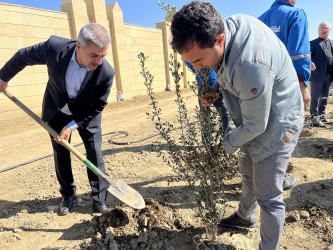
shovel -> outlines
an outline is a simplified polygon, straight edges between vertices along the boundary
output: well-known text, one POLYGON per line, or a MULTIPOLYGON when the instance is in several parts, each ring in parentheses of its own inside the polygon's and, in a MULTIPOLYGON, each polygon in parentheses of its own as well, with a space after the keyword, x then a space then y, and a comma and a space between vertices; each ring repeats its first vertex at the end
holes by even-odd
MULTIPOLYGON (((118 180, 113 182, 92 163, 87 159, 77 150, 69 143, 65 140, 63 140, 59 143, 66 148, 76 156, 84 163, 86 164, 89 169, 93 171, 96 175, 108 185, 108 191, 120 200, 130 206, 137 209, 142 209, 145 207, 145 203, 141 195, 134 189, 122 181, 118 180)), ((8 90, 6 89, 1 91, 11 100, 37 122, 45 129, 55 138, 56 138, 60 135, 26 106, 8 90)))

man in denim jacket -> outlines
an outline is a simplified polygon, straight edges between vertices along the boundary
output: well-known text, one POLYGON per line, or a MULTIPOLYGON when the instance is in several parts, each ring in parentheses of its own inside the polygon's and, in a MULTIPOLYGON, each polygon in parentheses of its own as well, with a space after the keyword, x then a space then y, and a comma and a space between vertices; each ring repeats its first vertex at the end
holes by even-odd
POLYGON ((202 68, 214 68, 217 74, 217 82, 216 87, 209 96, 201 96, 202 106, 208 107, 217 94, 221 91, 231 117, 236 127, 225 136, 223 145, 226 152, 230 154, 234 153, 240 148, 242 153, 240 159, 240 170, 242 174, 242 193, 238 210, 232 215, 222 220, 220 226, 252 228, 256 226, 254 213, 257 203, 261 207, 260 211, 261 225, 261 241, 258 249, 278 249, 281 234, 285 218, 285 204, 283 200, 283 182, 289 158, 296 145, 304 120, 304 108, 297 75, 287 50, 277 36, 264 24, 255 18, 244 15, 235 15, 223 20, 211 3, 195 1, 186 5, 174 15, 171 26, 172 38, 171 45, 173 49, 180 53, 184 60, 192 63, 195 70, 202 68))
MULTIPOLYGON (((291 58, 299 80, 300 89, 305 107, 310 104, 311 98, 308 88, 311 71, 311 58, 309 37, 307 16, 304 10, 299 8, 294 7, 297 1, 298 0, 275 0, 270 9, 257 18, 267 25, 279 38, 285 45, 291 58)), ((297 178, 294 176, 285 178, 283 186, 284 190, 292 189, 297 183, 297 178)), ((319 126, 326 127, 319 119, 312 121, 319 126)))

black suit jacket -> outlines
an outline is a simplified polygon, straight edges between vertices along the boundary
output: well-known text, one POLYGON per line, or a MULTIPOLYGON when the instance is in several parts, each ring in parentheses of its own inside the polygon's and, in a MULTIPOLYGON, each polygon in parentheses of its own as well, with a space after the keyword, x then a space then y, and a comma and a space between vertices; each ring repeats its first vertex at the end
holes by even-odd
MULTIPOLYGON (((315 65, 317 70, 311 72, 310 82, 311 81, 317 82, 319 81, 323 81, 326 72, 327 62, 327 58, 326 54, 325 43, 322 39, 318 37, 318 38, 311 41, 310 40, 311 60, 315 65)), ((330 40, 332 48, 333 48, 333 40, 330 40)))
POLYGON ((76 41, 55 36, 51 36, 47 41, 19 50, 3 67, 0 71, 0 79, 6 82, 10 81, 14 76, 28 65, 46 64, 47 66, 49 79, 47 83, 44 95, 42 109, 42 119, 47 122, 51 120, 58 111, 68 102, 69 108, 78 126, 82 128, 86 128, 93 133, 99 130, 101 125, 101 112, 107 104, 107 99, 109 95, 115 73, 111 65, 105 60, 96 70, 88 72, 83 82, 75 101, 70 101, 66 88, 65 77, 68 66, 76 45, 76 41))

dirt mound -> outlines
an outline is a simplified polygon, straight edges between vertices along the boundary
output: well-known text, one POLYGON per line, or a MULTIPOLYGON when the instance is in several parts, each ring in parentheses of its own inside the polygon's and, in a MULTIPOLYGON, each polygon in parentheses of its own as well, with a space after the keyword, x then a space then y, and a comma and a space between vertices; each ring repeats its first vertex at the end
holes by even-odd
POLYGON ((83 243, 82 248, 99 249, 166 249, 170 250, 175 249, 208 249, 234 249, 231 247, 224 246, 217 244, 208 246, 209 242, 203 228, 196 228, 193 222, 184 217, 175 210, 169 207, 162 205, 150 197, 145 199, 146 207, 141 210, 131 208, 125 205, 114 208, 109 214, 94 217, 89 224, 87 231, 91 233, 91 241, 83 243))

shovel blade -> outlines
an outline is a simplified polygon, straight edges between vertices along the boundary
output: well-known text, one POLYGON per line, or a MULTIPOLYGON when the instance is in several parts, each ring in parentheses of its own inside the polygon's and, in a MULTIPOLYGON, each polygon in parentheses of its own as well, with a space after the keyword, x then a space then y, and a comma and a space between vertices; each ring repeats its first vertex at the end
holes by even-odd
POLYGON ((131 207, 138 209, 142 209, 145 207, 145 203, 141 195, 134 189, 125 183, 119 180, 112 182, 112 184, 108 187, 108 191, 113 195, 123 202, 131 207))

